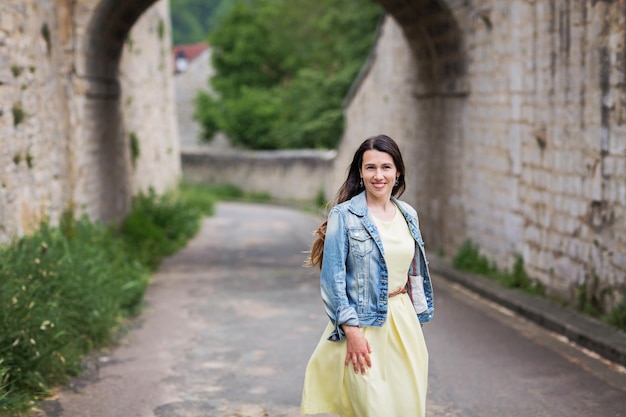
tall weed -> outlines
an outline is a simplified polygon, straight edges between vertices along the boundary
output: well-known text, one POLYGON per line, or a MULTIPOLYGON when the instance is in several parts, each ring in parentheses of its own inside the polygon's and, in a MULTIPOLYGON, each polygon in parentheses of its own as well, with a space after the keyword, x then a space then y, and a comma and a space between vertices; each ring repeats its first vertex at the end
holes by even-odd
POLYGON ((0 355, 4 372, 0 396, 11 397, 10 393, 28 393, 36 399, 45 394, 51 386, 65 382, 80 370, 82 356, 94 348, 101 347, 110 342, 120 319, 138 299, 128 288, 137 283, 148 283, 148 270, 133 259, 124 242, 117 238, 111 229, 83 218, 74 222, 72 235, 68 237, 61 230, 43 223, 36 234, 18 239, 0 251, 0 355))
POLYGON ((198 230, 202 216, 212 209, 212 198, 197 198, 195 202, 173 193, 162 197, 150 192, 134 198, 132 210, 117 231, 100 223, 94 223, 85 217, 75 220, 71 207, 62 217, 57 228, 42 222, 38 231, 28 236, 22 237, 0 248, 0 416, 24 415, 34 402, 48 395, 50 388, 66 382, 81 371, 82 358, 92 350, 110 345, 114 340, 120 324, 124 319, 139 312, 143 295, 148 285, 151 271, 158 266, 162 257, 171 254, 184 245, 198 230))

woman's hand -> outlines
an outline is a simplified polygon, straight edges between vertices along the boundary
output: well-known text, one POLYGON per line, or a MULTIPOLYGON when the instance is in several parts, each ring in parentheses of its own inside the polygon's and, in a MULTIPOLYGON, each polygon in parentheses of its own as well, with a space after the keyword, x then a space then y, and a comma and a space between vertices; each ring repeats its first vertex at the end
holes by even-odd
POLYGON ((355 373, 365 374, 368 368, 372 366, 370 354, 371 352, 371 348, 367 340, 360 331, 360 330, 357 326, 341 326, 345 333, 347 342, 347 352, 345 362, 345 367, 352 363, 355 373))

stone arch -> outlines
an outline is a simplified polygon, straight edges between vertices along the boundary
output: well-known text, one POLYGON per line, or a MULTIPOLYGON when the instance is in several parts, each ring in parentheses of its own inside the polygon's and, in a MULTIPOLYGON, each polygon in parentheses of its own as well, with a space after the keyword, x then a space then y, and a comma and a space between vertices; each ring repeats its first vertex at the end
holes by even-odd
POLYGON ((463 42, 463 34, 449 5, 444 0, 375 0, 392 16, 402 29, 414 54, 419 67, 420 76, 427 88, 423 93, 438 94, 466 94, 468 86, 466 77, 467 69, 467 60, 463 42))
MULTIPOLYGON (((142 14, 158 0, 137 0, 120 2, 113 0, 102 0, 94 11, 88 30, 88 53, 89 57, 86 65, 87 77, 113 84, 117 83, 118 70, 123 47, 131 28, 142 14)), ((115 94, 115 88, 109 92, 115 94)))
POLYGON ((139 18, 159 0, 137 0, 120 2, 113 0, 90 1, 86 0, 81 5, 84 9, 85 31, 83 35, 78 34, 79 52, 75 65, 76 71, 75 91, 76 97, 76 116, 90 122, 78 128, 75 134, 76 152, 80 153, 75 163, 75 183, 74 199, 92 218, 107 221, 115 220, 128 211, 133 190, 132 158, 125 118, 126 110, 122 102, 122 91, 120 77, 120 64, 129 34, 139 18))
POLYGON ((465 216, 461 196, 463 192, 463 142, 464 128, 463 123, 466 104, 469 93, 468 60, 462 31, 450 2, 441 0, 377 0, 400 26, 413 53, 417 73, 412 79, 413 85, 408 86, 412 93, 414 106, 413 116, 409 115, 415 134, 406 139, 414 143, 407 144, 409 163, 414 168, 410 178, 415 187, 411 190, 415 195, 406 197, 413 200, 421 209, 420 214, 424 235, 429 240, 429 249, 453 253, 465 237, 465 216))

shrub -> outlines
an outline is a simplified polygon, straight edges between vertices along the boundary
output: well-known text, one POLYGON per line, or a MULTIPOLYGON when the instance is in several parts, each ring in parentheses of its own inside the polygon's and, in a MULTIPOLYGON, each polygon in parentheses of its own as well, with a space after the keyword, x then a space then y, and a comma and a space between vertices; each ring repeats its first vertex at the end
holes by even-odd
POLYGON ((145 194, 140 194, 133 199, 132 210, 123 223, 121 229, 123 239, 132 249, 139 262, 153 269, 157 268, 161 258, 172 254, 182 247, 199 230, 200 224, 201 212, 197 207, 185 204, 183 200, 172 194, 157 196, 153 190, 145 194))
POLYGON ((119 231, 83 217, 76 221, 72 206, 61 216, 58 228, 43 222, 37 232, 15 240, 0 249, 0 416, 25 415, 33 403, 47 395, 51 387, 64 383, 80 372, 83 357, 93 349, 107 346, 113 342, 123 320, 139 313, 143 295, 149 283, 150 271, 158 266, 161 258, 176 251, 198 230, 202 214, 212 211, 212 199, 197 193, 192 199, 186 191, 159 197, 152 191, 134 198, 132 212, 128 215, 119 231))
POLYGON ((0 411, 5 411, 16 398, 41 398, 51 386, 62 383, 80 370, 82 356, 91 350, 110 343, 120 319, 131 312, 140 299, 148 280, 148 270, 132 258, 132 253, 110 228, 89 222, 87 218, 81 218, 72 225, 73 234, 67 237, 61 230, 44 223, 36 234, 18 239, 1 250, 0 282, 0 359, 3 368, 0 411))

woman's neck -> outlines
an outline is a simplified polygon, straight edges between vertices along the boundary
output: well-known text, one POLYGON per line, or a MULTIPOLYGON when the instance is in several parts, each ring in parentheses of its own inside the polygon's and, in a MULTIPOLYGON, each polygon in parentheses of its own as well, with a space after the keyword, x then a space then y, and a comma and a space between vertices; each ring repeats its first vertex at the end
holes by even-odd
POLYGON ((367 197, 367 202, 368 210, 377 218, 384 221, 393 219, 396 209, 395 205, 390 198, 382 199, 374 199, 368 196, 367 197))

